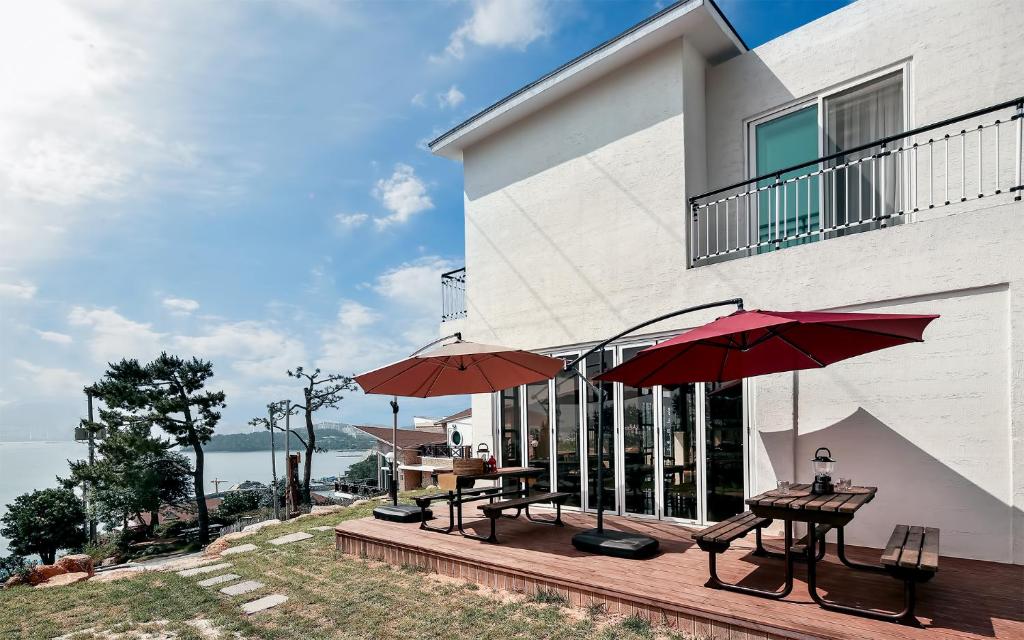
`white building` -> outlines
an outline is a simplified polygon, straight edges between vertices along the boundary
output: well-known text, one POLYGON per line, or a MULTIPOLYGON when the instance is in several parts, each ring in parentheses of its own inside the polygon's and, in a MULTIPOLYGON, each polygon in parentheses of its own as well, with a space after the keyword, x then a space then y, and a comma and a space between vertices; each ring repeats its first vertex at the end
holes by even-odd
MULTIPOLYGON (((1021 200, 1021 107, 1015 103, 912 135, 897 135, 1024 96, 1024 14, 1015 0, 941 1, 862 0, 750 51, 709 0, 687 0, 673 5, 486 109, 430 143, 433 153, 464 163, 466 271, 446 278, 446 302, 466 305, 444 310, 443 334, 461 331, 466 339, 570 356, 638 322, 682 307, 741 296, 747 308, 941 313, 918 344, 881 351, 818 370, 678 388, 615 388, 613 451, 605 502, 613 513, 702 524, 743 510, 742 498, 775 486, 777 479, 809 480, 814 449, 827 445, 838 460, 837 475, 880 488, 873 503, 859 512, 848 533, 850 543, 881 547, 897 522, 941 527, 944 554, 1024 564, 1024 204, 1021 200), (772 172, 843 151, 848 153, 781 175, 778 187, 772 172), (701 195, 767 173, 767 180, 701 195), (884 138, 894 139, 861 152, 849 151, 884 138)), ((489 432, 504 464, 547 465, 561 490, 575 491, 578 509, 594 501, 580 489, 594 472, 594 408, 576 379, 562 377, 495 396, 476 395, 471 403, 478 442, 489 432)), ((731 311, 684 316, 610 348, 607 366, 625 360, 643 346, 731 311)))

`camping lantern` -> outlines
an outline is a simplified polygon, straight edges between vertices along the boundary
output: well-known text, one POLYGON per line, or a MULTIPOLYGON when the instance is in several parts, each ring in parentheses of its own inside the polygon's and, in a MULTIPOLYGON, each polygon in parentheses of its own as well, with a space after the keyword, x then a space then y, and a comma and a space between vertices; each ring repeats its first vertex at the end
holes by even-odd
POLYGON ((831 453, 829 449, 825 447, 821 447, 816 450, 812 463, 815 476, 812 488, 812 493, 818 495, 835 492, 831 476, 835 467, 835 460, 831 457, 831 453))
POLYGON ((485 443, 480 443, 478 446, 476 451, 477 457, 481 459, 485 464, 485 468, 488 460, 490 456, 489 446, 485 443))

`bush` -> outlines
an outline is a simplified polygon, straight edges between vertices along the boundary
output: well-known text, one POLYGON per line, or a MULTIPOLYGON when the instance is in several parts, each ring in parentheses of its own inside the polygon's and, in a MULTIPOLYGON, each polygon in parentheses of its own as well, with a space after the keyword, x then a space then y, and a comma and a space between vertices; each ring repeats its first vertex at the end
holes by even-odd
POLYGON ((15 498, 14 502, 7 505, 7 512, 0 519, 0 535, 10 539, 10 549, 16 554, 23 555, 38 554, 44 563, 52 564, 59 549, 79 549, 87 540, 84 525, 86 514, 81 501, 70 489, 52 488, 23 494, 15 498))
POLYGON ((37 563, 33 561, 27 561, 25 557, 13 553, 12 555, 0 558, 0 583, 5 582, 10 578, 15 576, 19 576, 26 580, 31 570, 37 563))
POLYGON ((226 493, 217 509, 218 514, 225 517, 232 517, 247 513, 258 509, 266 496, 260 495, 266 492, 250 491, 234 491, 226 493))
POLYGON ((376 453, 371 453, 367 458, 350 466, 346 474, 347 478, 351 481, 362 480, 373 480, 375 484, 378 477, 378 465, 376 453))

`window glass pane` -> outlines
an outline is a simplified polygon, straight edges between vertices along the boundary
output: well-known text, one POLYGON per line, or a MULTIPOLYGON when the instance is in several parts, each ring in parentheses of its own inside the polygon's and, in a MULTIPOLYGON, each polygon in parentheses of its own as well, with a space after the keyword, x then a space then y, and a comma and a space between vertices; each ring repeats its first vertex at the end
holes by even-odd
POLYGON ((697 457, 695 385, 662 386, 662 422, 664 493, 664 516, 697 520, 697 476, 698 470, 697 457))
MULTIPOLYGON (((625 512, 655 515, 655 466, 654 394, 651 387, 639 388, 623 385, 623 437, 625 492, 625 512)), ((643 347, 632 347, 623 349, 623 362, 632 359, 643 347)))
MULTIPOLYGON (((787 246, 818 240, 816 232, 819 227, 819 177, 807 177, 779 187, 758 192, 758 239, 763 242, 773 239, 807 234, 779 245, 787 246)), ((755 129, 756 173, 760 175, 819 158, 818 108, 813 105, 757 125, 755 129)), ((814 171, 816 167, 812 166, 781 174, 782 181, 798 177, 814 171)), ((758 188, 775 183, 773 177, 758 182, 758 188)), ((758 252, 772 251, 777 247, 773 244, 762 245, 758 252)))
POLYGON ((501 466, 522 466, 521 435, 520 431, 519 388, 512 388, 501 391, 501 436, 500 440, 501 452, 501 466))
POLYGON ((707 504, 707 521, 718 522, 744 511, 743 418, 743 397, 741 380, 720 383, 705 383, 706 426, 705 430, 707 465, 706 490, 707 504))
POLYGON ((549 388, 548 381, 526 385, 527 441, 528 466, 544 469, 544 473, 537 477, 534 490, 546 493, 550 491, 550 451, 549 388))
POLYGON ((573 373, 563 371, 556 375, 555 380, 556 474, 557 478, 557 491, 572 494, 564 504, 574 506, 581 506, 581 469, 579 431, 580 400, 580 379, 573 373))
MULTIPOLYGON (((860 146, 904 131, 902 83, 902 72, 896 72, 824 99, 825 156, 860 146)), ((873 147, 860 151, 851 153, 828 162, 827 167, 840 167, 826 176, 826 206, 828 226, 866 224, 863 228, 840 230, 834 235, 873 228, 883 211, 892 212, 897 190, 897 175, 896 158, 892 156, 871 159, 851 166, 840 166, 858 159, 867 158, 878 152, 880 147, 873 147), (881 193, 884 180, 885 194, 881 193)))
MULTIPOLYGON (((596 383, 604 398, 603 404, 599 402, 597 392, 587 384, 587 447, 588 469, 588 508, 596 508, 597 464, 597 430, 599 406, 603 407, 601 411, 602 427, 603 484, 602 499, 604 509, 612 510, 616 509, 614 462, 614 419, 615 403, 612 383, 596 383)), ((590 380, 601 372, 601 354, 595 353, 589 355, 586 360, 586 375, 590 380)), ((612 361, 611 354, 605 353, 605 369, 610 368, 612 361)))

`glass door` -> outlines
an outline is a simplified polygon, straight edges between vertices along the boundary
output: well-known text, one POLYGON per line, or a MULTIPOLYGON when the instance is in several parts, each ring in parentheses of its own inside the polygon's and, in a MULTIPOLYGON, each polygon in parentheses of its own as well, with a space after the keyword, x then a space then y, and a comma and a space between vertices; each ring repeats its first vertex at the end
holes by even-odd
POLYGON ((696 384, 661 387, 661 451, 662 461, 661 470, 663 486, 662 517, 695 521, 701 519, 698 504, 700 497, 699 479, 702 475, 702 465, 699 457, 700 443, 697 436, 697 421, 696 384))
POLYGON ((501 403, 499 407, 500 413, 500 455, 498 456, 501 466, 506 467, 522 466, 523 460, 522 456, 521 421, 519 395, 519 387, 514 387, 500 392, 501 403))
MULTIPOLYGON (((582 503, 581 436, 580 432, 581 404, 581 380, 574 373, 562 371, 554 378, 554 425, 555 436, 554 457, 555 491, 572 494, 562 505, 580 507, 582 503)), ((573 354, 562 358, 574 359, 577 354, 573 354)))
MULTIPOLYGON (((602 421, 602 506, 606 512, 617 513, 616 486, 615 409, 615 383, 596 383, 596 388, 586 385, 586 440, 588 497, 587 506, 591 511, 596 509, 598 467, 597 462, 598 445, 597 440, 597 428, 599 414, 602 421)), ((586 375, 589 380, 601 372, 601 353, 593 353, 586 357, 586 375)), ((613 366, 613 351, 609 348, 605 353, 604 370, 613 366)))
POLYGON ((537 477, 532 489, 537 492, 548 493, 551 489, 551 437, 549 382, 546 381, 525 385, 525 390, 527 466, 544 469, 543 473, 537 477))
POLYGON ((704 401, 705 489, 704 493, 706 514, 704 518, 706 522, 718 522, 744 511, 745 475, 745 417, 742 379, 720 383, 704 383, 704 401))
MULTIPOLYGON (((622 501, 625 513, 656 516, 656 478, 655 397, 652 387, 639 388, 622 385, 622 440, 621 444, 623 477, 624 483, 622 501)), ((647 345, 622 348, 621 362, 632 358, 647 345)))

